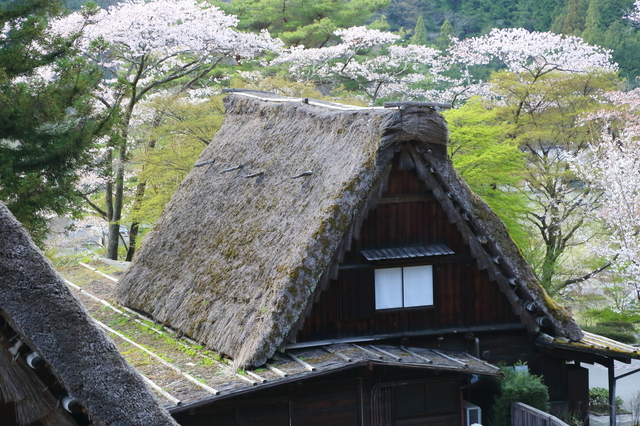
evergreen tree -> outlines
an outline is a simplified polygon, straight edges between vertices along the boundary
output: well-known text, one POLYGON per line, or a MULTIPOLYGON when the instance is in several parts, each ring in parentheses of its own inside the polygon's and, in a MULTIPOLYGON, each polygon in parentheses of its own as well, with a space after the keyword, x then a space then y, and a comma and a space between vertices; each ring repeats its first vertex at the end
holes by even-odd
POLYGON ((401 29, 408 29, 416 27, 418 17, 423 17, 424 24, 428 31, 433 31, 438 27, 435 27, 435 23, 427 18, 427 22, 424 22, 424 17, 430 17, 434 15, 435 11, 434 1, 414 0, 391 0, 388 6, 383 12, 390 26, 390 30, 394 31, 401 31, 401 29))
POLYGON ((584 40, 590 44, 595 45, 602 45, 604 35, 600 25, 602 19, 601 17, 598 0, 590 0, 585 23, 585 28, 581 35, 584 40))
POLYGON ((454 35, 454 28, 448 20, 446 19, 441 27, 439 36, 436 40, 435 47, 440 50, 444 50, 451 45, 452 41, 451 39, 454 35))
POLYGON ((415 27, 413 36, 409 39, 409 44, 420 45, 427 45, 428 41, 426 28, 424 24, 423 16, 420 16, 417 22, 415 27))
POLYGON ((562 31, 563 34, 570 35, 580 35, 585 27, 585 5, 583 0, 569 0, 567 7, 567 14, 562 31))
POLYGON ((514 27, 520 27, 525 28, 530 31, 549 31, 554 21, 564 7, 564 0, 520 0, 517 5, 517 9, 514 18, 514 27))
POLYGON ((600 0, 599 7, 602 19, 601 24, 603 28, 607 28, 615 22, 620 21, 629 11, 633 9, 634 0, 600 0))
POLYGON ((638 63, 638 57, 640 57, 640 39, 637 31, 627 26, 620 21, 615 21, 604 33, 602 46, 613 50, 612 57, 620 65, 620 74, 631 81, 635 80, 634 77, 640 75, 640 63, 638 63))
POLYGON ((390 0, 318 0, 311 2, 304 0, 233 0, 229 2, 221 0, 213 2, 226 12, 237 16, 240 20, 238 28, 254 31, 268 30, 272 36, 277 36, 288 45, 292 46, 303 45, 307 47, 320 47, 324 45, 333 37, 333 33, 336 29, 362 25, 366 24, 375 13, 380 11, 388 6, 390 0))
POLYGON ((5 4, 0 11, 0 24, 4 28, 0 43, 0 198, 31 233, 35 241, 41 244, 46 236, 47 228, 46 216, 53 213, 60 215, 77 209, 79 198, 75 190, 81 168, 89 162, 88 151, 96 134, 100 131, 100 124, 94 120, 91 93, 100 76, 98 69, 88 66, 71 47, 71 40, 53 36, 48 31, 48 19, 61 13, 61 4, 50 0, 29 0, 22 2, 5 4))
POLYGON ((551 30, 554 32, 567 35, 580 35, 585 27, 585 6, 583 0, 569 0, 565 10, 562 14, 560 14, 552 26, 551 30))

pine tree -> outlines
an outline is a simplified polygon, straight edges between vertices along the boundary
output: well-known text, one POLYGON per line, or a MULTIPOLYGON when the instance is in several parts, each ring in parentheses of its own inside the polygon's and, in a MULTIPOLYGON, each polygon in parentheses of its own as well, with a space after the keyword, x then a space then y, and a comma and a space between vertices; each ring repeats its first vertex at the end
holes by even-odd
POLYGON ((380 11, 389 5, 389 0, 317 0, 312 2, 305 0, 215 0, 214 3, 227 13, 238 16, 239 20, 238 29, 257 31, 265 29, 269 30, 270 34, 278 37, 288 45, 293 46, 303 45, 307 47, 321 47, 334 37, 333 33, 336 29, 365 25, 375 13, 380 11))
POLYGON ((413 36, 409 39, 409 44, 420 45, 427 45, 428 42, 427 33, 423 18, 421 15, 418 19, 415 27, 413 36))
POLYGON ((448 48, 452 43, 451 39, 454 35, 454 28, 448 20, 445 20, 441 27, 439 36, 436 40, 435 47, 440 50, 444 50, 448 48))
POLYGON ((602 19, 600 13, 598 0, 590 0, 585 23, 585 28, 581 35, 582 38, 587 42, 593 45, 601 45, 603 41, 603 33, 600 25, 602 19))
POLYGON ((81 168, 89 162, 87 152, 100 128, 99 122, 93 119, 91 92, 98 82, 100 74, 97 68, 88 66, 71 47, 71 40, 52 36, 47 31, 49 18, 60 13, 61 4, 48 0, 30 0, 6 4, 0 11, 0 24, 4 28, 0 51, 0 198, 30 232, 35 241, 42 244, 47 232, 47 216, 53 213, 60 215, 76 210, 80 200, 75 190, 81 168))
POLYGON ((585 6, 583 0, 569 0, 567 4, 565 13, 559 16, 552 29, 555 32, 567 35, 580 35, 585 27, 585 6))

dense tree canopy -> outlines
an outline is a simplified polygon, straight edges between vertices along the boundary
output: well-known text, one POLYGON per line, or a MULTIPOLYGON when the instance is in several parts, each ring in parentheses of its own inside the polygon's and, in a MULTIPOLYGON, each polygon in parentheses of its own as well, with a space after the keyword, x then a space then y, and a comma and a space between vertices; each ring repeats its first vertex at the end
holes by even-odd
POLYGON ((288 45, 293 46, 303 45, 309 47, 322 47, 332 40, 334 31, 338 29, 361 25, 368 23, 373 14, 388 6, 389 0, 318 0, 311 2, 304 0, 233 0, 229 2, 220 1, 216 3, 228 13, 235 15, 240 19, 238 29, 248 29, 254 31, 268 30, 273 35, 278 37, 288 45))
POLYGON ((75 192, 80 170, 91 160, 90 151, 95 137, 102 129, 100 121, 95 117, 91 93, 101 77, 99 70, 77 56, 72 44, 74 33, 67 37, 57 37, 48 31, 48 19, 60 13, 60 4, 47 0, 30 0, 21 2, 5 4, 0 12, 0 24, 4 27, 0 36, 0 159, 0 197, 14 214, 30 231, 35 240, 41 242, 46 233, 46 217, 53 213, 61 215, 73 210, 77 206, 78 198, 75 192))

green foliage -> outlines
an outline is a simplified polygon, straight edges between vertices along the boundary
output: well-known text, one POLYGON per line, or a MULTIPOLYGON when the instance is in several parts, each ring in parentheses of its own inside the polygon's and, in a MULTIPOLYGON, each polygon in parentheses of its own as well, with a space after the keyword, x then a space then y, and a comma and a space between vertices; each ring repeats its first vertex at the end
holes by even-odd
MULTIPOLYGON (((609 407, 610 407, 609 400, 609 392, 607 389, 599 387, 594 387, 589 390, 589 406, 590 410, 595 412, 599 414, 607 414, 610 412, 609 407)), ((619 413, 624 402, 621 397, 616 397, 616 408, 619 413)))
POLYGON ((584 314, 585 318, 592 323, 623 323, 640 324, 640 312, 632 310, 627 310, 619 312, 614 311, 611 307, 606 307, 602 309, 595 309, 587 310, 584 314))
POLYGON ((156 221, 164 207, 186 175, 192 168, 201 152, 221 126, 223 114, 222 97, 217 97, 205 102, 193 104, 181 97, 156 98, 150 106, 156 111, 157 119, 145 128, 136 128, 138 141, 145 141, 133 155, 134 163, 138 165, 137 181, 145 183, 146 188, 142 200, 135 204, 129 216, 132 222, 150 225, 156 221))
POLYGON ((506 378, 500 382, 500 386, 499 393, 492 408, 493 415, 491 424, 494 426, 511 426, 511 404, 514 402, 521 402, 530 406, 541 410, 547 412, 549 408, 549 398, 548 389, 544 384, 540 376, 533 375, 526 371, 517 371, 511 367, 502 368, 506 378))
POLYGON ((581 327, 586 331, 601 335, 621 342, 632 344, 637 343, 635 324, 640 324, 640 313, 633 310, 623 310, 619 312, 615 311, 610 307, 606 307, 603 309, 594 309, 588 310, 582 314, 583 322, 587 322, 581 327))
POLYGON ((521 221, 526 212, 526 200, 516 191, 512 190, 522 178, 524 166, 524 154, 519 150, 517 145, 507 140, 506 136, 513 132, 513 125, 505 121, 503 107, 494 106, 481 98, 473 98, 460 108, 449 110, 443 113, 450 127, 449 153, 456 168, 474 192, 482 197, 502 219, 508 227, 513 238, 519 245, 523 246, 528 235, 522 225, 521 221))
MULTIPOLYGON (((542 285, 552 294, 567 284, 576 275, 565 276, 565 268, 562 263, 569 249, 580 245, 579 231, 586 230, 588 212, 595 207, 596 196, 586 187, 574 184, 578 181, 568 167, 564 158, 567 153, 574 153, 584 149, 592 139, 594 129, 580 124, 580 117, 603 108, 597 97, 601 94, 615 88, 615 76, 610 74, 592 73, 573 73, 554 71, 542 75, 501 72, 494 74, 491 79, 494 94, 504 102, 504 119, 513 126, 505 137, 520 148, 525 155, 526 170, 520 187, 522 195, 528 198, 528 211, 527 220, 531 227, 531 235, 535 236, 533 242, 540 247, 523 248, 533 266, 542 285)), ((582 268, 590 267, 588 260, 582 268)))
POLYGON ((562 34, 579 36, 585 28, 585 17, 586 7, 583 0, 568 0, 565 11, 557 17, 551 28, 551 31, 562 34))
POLYGON ((582 32, 581 37, 588 43, 595 45, 599 45, 603 38, 603 34, 601 26, 602 17, 601 17, 598 0, 590 0, 586 18, 584 31, 582 32))
POLYGON ((281 38, 287 45, 292 46, 303 45, 307 47, 321 47, 331 40, 336 29, 362 25, 370 22, 373 15, 388 6, 390 0, 318 0, 311 2, 304 0, 233 0, 229 2, 219 0, 215 2, 225 12, 236 15, 239 19, 239 28, 254 31, 266 29, 274 36, 281 38))
POLYGON ((416 24, 413 35, 409 40, 409 44, 420 45, 427 45, 428 41, 427 35, 426 28, 424 24, 424 20, 422 16, 420 16, 416 24))
POLYGON ((443 24, 440 29, 440 32, 435 44, 435 48, 445 51, 443 50, 447 49, 451 45, 452 41, 451 39, 454 35, 454 28, 448 20, 445 20, 443 24))
POLYGON ((388 7, 383 11, 392 31, 397 31, 401 32, 415 27, 420 16, 425 20, 425 26, 428 31, 433 29, 435 22, 432 21, 434 14, 435 5, 433 1, 415 0, 391 0, 388 7))
POLYGON ((596 334, 621 342, 631 344, 635 344, 637 340, 633 333, 629 331, 627 331, 625 327, 622 327, 607 325, 609 323, 599 323, 595 326, 585 326, 582 328, 586 331, 596 334))
POLYGON ((11 28, 0 46, 0 165, 0 198, 29 231, 36 242, 42 244, 47 232, 46 216, 52 213, 60 215, 77 210, 79 198, 75 191, 75 185, 79 178, 79 170, 90 162, 89 150, 93 145, 95 135, 105 128, 93 117, 91 93, 101 77, 100 71, 76 56, 70 40, 53 37, 47 34, 48 19, 60 13, 60 3, 46 0, 31 0, 6 4, 0 14, 0 25, 11 28), (39 78, 37 85, 27 80, 37 78, 38 67, 52 66, 56 73, 53 79, 39 78), (35 44, 40 45, 39 49, 31 48, 35 44))

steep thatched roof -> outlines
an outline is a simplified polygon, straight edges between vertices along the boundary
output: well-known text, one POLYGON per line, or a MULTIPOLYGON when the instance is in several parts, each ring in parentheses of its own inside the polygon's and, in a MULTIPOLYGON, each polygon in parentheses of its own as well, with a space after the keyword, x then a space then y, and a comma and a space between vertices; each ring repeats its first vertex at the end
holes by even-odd
POLYGON ((555 305, 545 294, 497 216, 462 181, 446 155, 447 127, 432 105, 412 104, 389 108, 361 108, 276 97, 272 95, 241 92, 225 98, 227 114, 223 126, 179 188, 153 230, 147 236, 133 264, 118 286, 119 302, 142 311, 233 358, 238 365, 260 365, 295 335, 314 296, 337 271, 337 265, 368 209, 374 205, 395 154, 401 149, 461 232, 482 268, 487 269, 531 331, 539 329, 531 312, 522 309, 520 299, 532 301, 557 335, 578 340, 583 334, 564 309, 555 305))
POLYGON ((37 420, 46 425, 70 425, 77 424, 61 409, 60 398, 63 392, 76 399, 96 424, 110 425, 176 425, 167 412, 162 409, 137 372, 131 368, 117 351, 114 345, 94 324, 80 303, 73 297, 61 278, 33 243, 26 232, 4 205, 0 203, 0 340, 0 400, 15 404, 19 424, 29 424, 37 420), (45 368, 55 376, 58 385, 48 391, 34 370, 28 367, 24 358, 26 352, 38 352, 46 363, 45 368), (15 334, 7 337, 8 330, 15 334))

